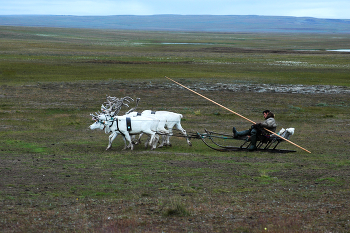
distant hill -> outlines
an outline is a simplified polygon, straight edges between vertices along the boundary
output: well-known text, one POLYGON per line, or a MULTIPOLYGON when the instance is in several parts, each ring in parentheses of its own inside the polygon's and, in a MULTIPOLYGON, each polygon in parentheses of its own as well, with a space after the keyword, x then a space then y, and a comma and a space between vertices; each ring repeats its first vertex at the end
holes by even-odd
POLYGON ((251 32, 258 33, 256 32, 293 33, 350 33, 350 20, 342 19, 324 19, 305 17, 260 16, 253 15, 249 16, 229 15, 225 16, 213 15, 163 15, 141 16, 130 15, 118 16, 63 16, 41 15, 19 15, 14 16, 0 16, 0 26, 19 26, 42 27, 79 28, 106 29, 133 30, 175 31, 210 32, 241 32, 246 33, 251 32))

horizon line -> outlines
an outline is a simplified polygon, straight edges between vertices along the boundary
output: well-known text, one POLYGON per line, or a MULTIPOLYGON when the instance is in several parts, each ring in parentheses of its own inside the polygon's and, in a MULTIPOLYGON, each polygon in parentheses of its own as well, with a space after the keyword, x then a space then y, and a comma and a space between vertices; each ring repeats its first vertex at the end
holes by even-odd
POLYGON ((122 16, 146 16, 144 17, 151 16, 246 16, 267 17, 279 17, 300 18, 312 18, 316 19, 335 20, 350 20, 350 17, 349 19, 337 18, 323 18, 308 16, 293 16, 273 15, 258 15, 254 14, 240 15, 230 15, 222 14, 224 15, 212 14, 155 14, 145 15, 135 14, 115 15, 78 15, 66 14, 68 15, 62 14, 0 14, 0 17, 5 16, 58 16, 85 17, 101 17, 122 16))

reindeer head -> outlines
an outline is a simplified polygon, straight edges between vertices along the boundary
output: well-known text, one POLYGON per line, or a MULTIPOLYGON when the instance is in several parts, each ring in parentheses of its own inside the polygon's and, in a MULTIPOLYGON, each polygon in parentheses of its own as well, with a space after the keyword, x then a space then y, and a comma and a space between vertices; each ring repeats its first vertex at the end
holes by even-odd
POLYGON ((92 115, 92 120, 95 121, 99 121, 103 123, 105 123, 105 121, 112 120, 113 120, 113 116, 112 118, 110 115, 98 112, 99 113, 95 112, 95 114, 90 114, 91 117, 92 115))
POLYGON ((105 125, 98 121, 95 122, 88 127, 92 130, 98 129, 103 130, 105 127, 105 125))
POLYGON ((95 121, 95 122, 88 127, 92 130, 97 129, 101 129, 102 131, 105 127, 105 120, 103 120, 103 118, 104 114, 94 112, 96 113, 94 114, 90 114, 91 117, 92 115, 92 120, 95 121))
POLYGON ((94 114, 90 114, 90 116, 91 116, 93 121, 98 121, 98 115, 100 115, 96 113, 94 114))

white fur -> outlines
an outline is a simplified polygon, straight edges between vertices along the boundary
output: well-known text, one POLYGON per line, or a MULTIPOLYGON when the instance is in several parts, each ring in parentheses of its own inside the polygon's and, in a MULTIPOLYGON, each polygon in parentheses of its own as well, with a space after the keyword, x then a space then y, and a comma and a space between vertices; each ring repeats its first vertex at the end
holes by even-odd
POLYGON ((279 135, 288 140, 289 140, 292 135, 294 134, 295 128, 289 128, 285 129, 283 128, 279 131, 278 135, 279 135))
MULTIPOLYGON (((131 148, 129 149, 133 150, 133 146, 130 135, 143 133, 147 134, 150 138, 148 145, 153 149, 155 148, 158 141, 156 134, 158 127, 159 121, 152 118, 140 116, 134 117, 130 117, 131 121, 131 131, 127 130, 126 120, 127 116, 119 116, 113 117, 104 114, 100 114, 97 121, 88 128, 93 129, 98 129, 105 130, 105 133, 112 133, 109 137, 109 143, 106 149, 107 150, 111 148, 113 140, 119 135, 117 134, 122 134, 125 145, 124 149, 131 148), (130 144, 127 147, 127 142, 130 144)), ((166 133, 164 132, 158 132, 161 133, 166 133)))
MULTIPOLYGON (((181 119, 183 118, 182 114, 166 111, 157 111, 152 114, 153 111, 149 110, 146 110, 141 113, 141 116, 150 117, 155 118, 159 120, 159 125, 157 126, 161 129, 165 129, 165 126, 168 130, 167 131, 164 136, 163 134, 163 140, 160 144, 159 147, 163 147, 164 145, 171 146, 170 139, 170 138, 173 134, 172 130, 174 127, 179 130, 181 131, 181 132, 186 138, 188 145, 192 146, 192 145, 187 135, 186 131, 182 128, 181 123, 181 119)), ((129 115, 133 116, 137 115, 137 112, 132 112, 127 115, 129 115)), ((142 135, 142 134, 140 134, 139 138, 139 142, 142 135)))

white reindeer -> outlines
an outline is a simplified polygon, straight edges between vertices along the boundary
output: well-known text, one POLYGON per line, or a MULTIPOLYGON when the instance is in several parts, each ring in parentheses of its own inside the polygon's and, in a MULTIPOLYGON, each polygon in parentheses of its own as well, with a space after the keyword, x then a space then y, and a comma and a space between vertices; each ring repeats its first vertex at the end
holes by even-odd
MULTIPOLYGON (((181 120, 184 116, 181 114, 176 113, 167 111, 158 111, 144 110, 141 114, 136 112, 132 112, 128 114, 132 116, 139 115, 147 117, 153 117, 160 120, 159 125, 159 127, 164 128, 166 127, 168 129, 168 133, 163 135, 163 139, 159 146, 157 147, 163 147, 164 145, 169 146, 171 146, 170 139, 170 138, 173 134, 173 131, 172 131, 174 127, 179 130, 180 130, 182 134, 186 137, 187 142, 189 146, 193 146, 189 139, 187 135, 186 130, 183 129, 181 124, 181 120)), ((143 137, 141 133, 138 140, 140 143, 140 138, 143 137)))
MULTIPOLYGON (((119 99, 120 98, 115 97, 107 96, 107 102, 105 102, 106 106, 105 107, 102 103, 101 110, 105 115, 110 117, 117 116, 123 105, 129 107, 128 103, 131 101, 135 101, 132 98, 127 96, 119 99)), ((156 134, 161 134, 165 135, 170 134, 168 130, 164 128, 165 124, 158 119, 153 115, 148 115, 147 117, 151 118, 154 120, 159 122, 156 132, 158 133, 156 134)), ((128 111, 124 116, 131 117, 135 117, 140 115, 136 113, 135 114, 130 112, 136 109, 141 98, 137 98, 136 101, 136 106, 128 111)), ((132 138, 135 138, 136 135, 132 135, 132 138)), ((134 144, 139 144, 137 143, 141 141, 139 140, 134 144)), ((141 137, 144 134, 140 133, 141 137)), ((146 141, 145 145, 147 147, 146 145, 148 145, 146 141)), ((148 139, 150 140, 150 136, 148 139)))
MULTIPOLYGON (((181 124, 181 120, 184 115, 167 111, 159 111, 145 110, 141 113, 133 112, 138 106, 140 100, 139 97, 136 101, 136 106, 128 111, 125 116, 137 116, 141 115, 142 116, 154 118, 159 120, 159 123, 157 132, 163 132, 163 139, 158 147, 162 147, 165 145, 171 147, 170 138, 173 134, 173 129, 174 127, 179 130, 184 135, 189 146, 193 146, 189 139, 186 132, 183 128, 181 124), (167 129, 166 131, 165 126, 167 129)), ((128 104, 133 99, 127 96, 120 99, 115 97, 107 96, 106 108, 103 104, 100 109, 107 115, 116 116, 119 112, 122 106, 126 106, 129 107, 128 104)), ((141 133, 136 143, 139 143, 141 138, 143 134, 141 133)))
POLYGON ((145 117, 140 116, 136 117, 118 116, 114 117, 104 114, 96 115, 90 114, 95 122, 88 128, 92 129, 100 129, 105 131, 105 133, 112 133, 109 137, 109 143, 106 149, 107 150, 111 148, 113 140, 120 134, 123 135, 123 139, 125 144, 124 150, 129 148, 133 151, 133 146, 130 135, 143 133, 147 134, 150 138, 148 144, 151 148, 151 150, 155 149, 158 141, 158 137, 156 134, 159 122, 160 121, 151 118, 145 117), (130 121, 130 125, 127 124, 127 121, 130 121), (127 142, 130 144, 127 147, 127 142))

